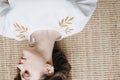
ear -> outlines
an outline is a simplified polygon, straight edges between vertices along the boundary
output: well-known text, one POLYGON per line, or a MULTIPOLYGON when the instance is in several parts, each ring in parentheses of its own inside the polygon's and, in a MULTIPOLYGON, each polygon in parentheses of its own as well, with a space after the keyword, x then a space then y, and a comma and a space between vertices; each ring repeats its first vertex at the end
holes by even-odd
POLYGON ((48 64, 46 64, 45 70, 45 74, 48 76, 50 76, 54 74, 54 67, 52 65, 48 64))

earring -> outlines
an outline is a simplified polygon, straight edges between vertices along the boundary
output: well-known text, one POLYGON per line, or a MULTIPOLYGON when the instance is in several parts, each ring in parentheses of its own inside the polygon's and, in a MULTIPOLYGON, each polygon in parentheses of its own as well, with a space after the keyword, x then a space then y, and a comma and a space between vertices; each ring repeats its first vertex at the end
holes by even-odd
POLYGON ((50 67, 54 70, 55 69, 54 66, 50 67))

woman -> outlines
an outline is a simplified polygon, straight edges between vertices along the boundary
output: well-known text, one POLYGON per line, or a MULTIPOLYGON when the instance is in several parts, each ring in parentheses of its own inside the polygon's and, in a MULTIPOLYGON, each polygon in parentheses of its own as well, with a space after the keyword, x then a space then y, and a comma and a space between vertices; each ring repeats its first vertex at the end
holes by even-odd
POLYGON ((6 37, 12 38, 19 41, 28 40, 31 46, 27 46, 24 50, 23 48, 23 55, 17 67, 19 70, 19 74, 16 79, 17 80, 39 80, 43 78, 43 76, 45 80, 66 80, 68 75, 70 71, 70 66, 63 53, 53 49, 54 47, 55 42, 72 35, 81 32, 87 22, 88 22, 94 11, 96 6, 97 0, 1 0, 0 3, 0 35, 2 35, 6 37))
POLYGON ((21 78, 20 80, 40 80, 38 79, 42 80, 40 79, 45 78, 48 80, 55 80, 51 78, 57 78, 57 80, 58 80, 59 77, 60 79, 61 80, 66 80, 67 77, 70 71, 70 66, 64 55, 61 51, 59 51, 56 49, 53 50, 54 44, 57 39, 60 35, 57 32, 53 31, 48 30, 50 31, 45 30, 47 31, 37 31, 32 34, 32 35, 36 41, 32 46, 34 47, 29 47, 29 46, 23 50, 23 56, 22 56, 20 61, 18 65, 17 66, 20 71, 19 70, 20 74, 19 75, 20 77, 16 76, 18 77, 14 80, 19 80, 18 78, 22 77, 21 78), (51 77, 49 76, 53 76, 51 77))

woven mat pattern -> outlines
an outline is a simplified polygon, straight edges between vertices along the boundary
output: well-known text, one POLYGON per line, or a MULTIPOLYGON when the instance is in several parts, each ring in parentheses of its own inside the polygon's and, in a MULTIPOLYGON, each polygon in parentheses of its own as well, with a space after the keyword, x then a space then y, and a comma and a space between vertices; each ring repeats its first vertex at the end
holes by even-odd
MULTIPOLYGON (((70 63, 71 63, 72 67, 71 73, 72 79, 73 80, 120 80, 120 0, 99 0, 97 7, 91 19, 86 26, 83 31, 78 34, 74 35, 62 40, 62 41, 56 43, 63 49, 63 50, 66 54, 70 63)), ((16 41, 12 39, 7 38, 0 36, 0 80, 13 80, 13 79, 16 74, 16 64, 18 63, 19 59, 22 54, 22 49, 27 45, 27 41, 21 42, 16 41)))

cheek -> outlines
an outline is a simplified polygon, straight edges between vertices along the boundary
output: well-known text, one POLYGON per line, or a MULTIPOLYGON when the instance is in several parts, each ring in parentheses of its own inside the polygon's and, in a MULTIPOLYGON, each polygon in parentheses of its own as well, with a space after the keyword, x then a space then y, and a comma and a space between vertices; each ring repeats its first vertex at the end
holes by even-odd
POLYGON ((35 59, 31 59, 33 60, 27 60, 25 66, 26 66, 33 70, 38 71, 42 71, 44 67, 43 62, 39 61, 35 59))
POLYGON ((39 70, 33 70, 32 72, 32 76, 31 74, 32 78, 31 80, 39 80, 42 76, 43 74, 44 76, 43 71, 40 70, 42 69, 37 69, 39 70))
POLYGON ((40 78, 40 76, 39 75, 35 75, 31 77, 31 80, 39 80, 40 78))
POLYGON ((39 58, 34 57, 36 58, 34 58, 29 62, 37 68, 35 69, 39 69, 43 68, 44 64, 44 61, 39 58))

